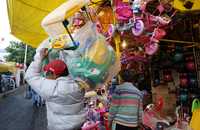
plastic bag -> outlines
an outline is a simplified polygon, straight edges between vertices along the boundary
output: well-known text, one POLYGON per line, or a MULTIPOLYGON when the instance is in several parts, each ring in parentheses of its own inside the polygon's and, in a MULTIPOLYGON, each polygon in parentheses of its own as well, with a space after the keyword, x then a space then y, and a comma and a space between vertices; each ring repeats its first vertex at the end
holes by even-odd
MULTIPOLYGON (((112 47, 108 44, 107 43, 105 37, 97 32, 95 24, 91 22, 88 22, 88 23, 78 30, 73 34, 73 37, 75 41, 80 43, 77 49, 75 50, 54 49, 52 48, 49 54, 49 56, 46 60, 43 65, 48 63, 50 59, 56 59, 58 58, 62 60, 67 64, 69 72, 72 76, 72 77, 76 79, 80 79, 86 83, 92 89, 101 86, 111 80, 120 70, 120 58, 116 56, 115 52, 112 47)), ((55 41, 53 40, 47 40, 41 45, 44 49, 45 46, 51 48, 51 41, 55 41)), ((61 39, 65 41, 69 41, 69 40, 67 36, 66 39, 61 39)), ((65 42, 65 44, 69 44, 69 42, 65 42)))
POLYGON ((76 33, 74 34, 74 38, 75 40, 80 42, 80 46, 74 52, 69 55, 68 56, 64 55, 64 61, 67 63, 70 74, 75 78, 77 77, 85 81, 91 87, 89 88, 94 88, 105 83, 109 81, 119 72, 120 68, 120 62, 118 56, 117 58, 115 52, 113 49, 109 44, 107 44, 105 37, 100 34, 96 31, 96 27, 94 23, 89 22, 82 28, 76 33))

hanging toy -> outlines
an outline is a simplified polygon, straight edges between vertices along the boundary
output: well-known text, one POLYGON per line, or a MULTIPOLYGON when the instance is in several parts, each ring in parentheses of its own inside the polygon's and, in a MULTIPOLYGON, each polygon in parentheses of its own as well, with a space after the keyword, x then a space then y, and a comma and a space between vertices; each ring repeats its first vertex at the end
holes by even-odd
POLYGON ((146 44, 145 45, 145 53, 151 56, 152 55, 153 55, 158 51, 159 47, 158 43, 154 42, 150 42, 146 44))
POLYGON ((183 59, 183 53, 179 52, 177 52, 174 56, 174 60, 177 64, 177 62, 181 62, 183 59))
POLYGON ((137 18, 134 22, 134 25, 132 29, 132 32, 134 36, 139 36, 143 33, 145 26, 144 28, 144 24, 142 20, 138 19, 137 18))
POLYGON ((137 14, 141 12, 140 7, 141 9, 141 2, 142 4, 141 0, 132 0, 132 9, 134 14, 137 14))
POLYGON ((181 78, 180 81, 180 86, 183 87, 187 87, 188 85, 188 79, 186 78, 181 78))
POLYGON ((187 103, 188 99, 188 97, 187 90, 182 90, 180 93, 180 97, 179 98, 181 103, 187 103))
POLYGON ((189 71, 194 72, 195 70, 195 66, 194 61, 190 61, 186 63, 186 67, 189 71))
POLYGON ((187 75, 188 74, 184 73, 180 75, 180 86, 183 87, 187 87, 189 82, 187 76, 187 75))
POLYGON ((164 70, 163 73, 164 81, 167 82, 172 82, 173 81, 172 72, 169 70, 164 70))
POLYGON ((162 39, 166 34, 165 30, 159 28, 155 28, 153 34, 152 38, 154 39, 152 40, 160 41, 160 39, 162 39))
POLYGON ((189 82, 190 87, 194 88, 195 87, 197 86, 197 81, 195 77, 190 77, 189 82))
POLYGON ((116 16, 117 20, 124 22, 125 22, 132 18, 133 16, 133 12, 129 4, 121 1, 122 0, 114 0, 114 4, 116 9, 115 8, 116 16))

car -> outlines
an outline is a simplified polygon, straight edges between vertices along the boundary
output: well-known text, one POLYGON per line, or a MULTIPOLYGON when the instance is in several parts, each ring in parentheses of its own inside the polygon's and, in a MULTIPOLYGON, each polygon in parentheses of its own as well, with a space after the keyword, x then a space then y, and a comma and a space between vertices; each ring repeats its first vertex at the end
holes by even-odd
POLYGON ((14 75, 7 73, 9 74, 5 73, 7 74, 1 74, 1 76, 0 81, 1 79, 0 84, 0 93, 3 93, 7 91, 12 90, 16 88, 16 84, 15 77, 14 75))

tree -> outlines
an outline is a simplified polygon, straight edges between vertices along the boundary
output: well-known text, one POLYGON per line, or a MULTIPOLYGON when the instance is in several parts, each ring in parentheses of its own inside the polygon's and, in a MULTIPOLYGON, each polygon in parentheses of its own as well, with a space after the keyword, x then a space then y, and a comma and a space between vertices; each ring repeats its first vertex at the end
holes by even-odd
MULTIPOLYGON (((21 42, 11 41, 9 46, 6 49, 6 50, 9 54, 5 57, 6 59, 6 61, 14 62, 23 63, 24 61, 25 49, 25 45, 26 47, 25 43, 21 42)), ((35 49, 30 46, 28 46, 27 55, 27 64, 30 64, 33 59, 33 57, 35 54, 35 49)))

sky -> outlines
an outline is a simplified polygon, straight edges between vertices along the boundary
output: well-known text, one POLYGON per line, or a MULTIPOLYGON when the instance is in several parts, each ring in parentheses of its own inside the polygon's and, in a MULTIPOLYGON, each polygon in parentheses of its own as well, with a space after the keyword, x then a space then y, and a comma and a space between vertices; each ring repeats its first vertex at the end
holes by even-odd
POLYGON ((10 27, 8 17, 7 9, 6 0, 0 0, 0 59, 1 59, 7 54, 4 50, 9 44, 10 41, 14 40, 19 41, 19 39, 18 39, 11 34, 10 31, 10 27))

